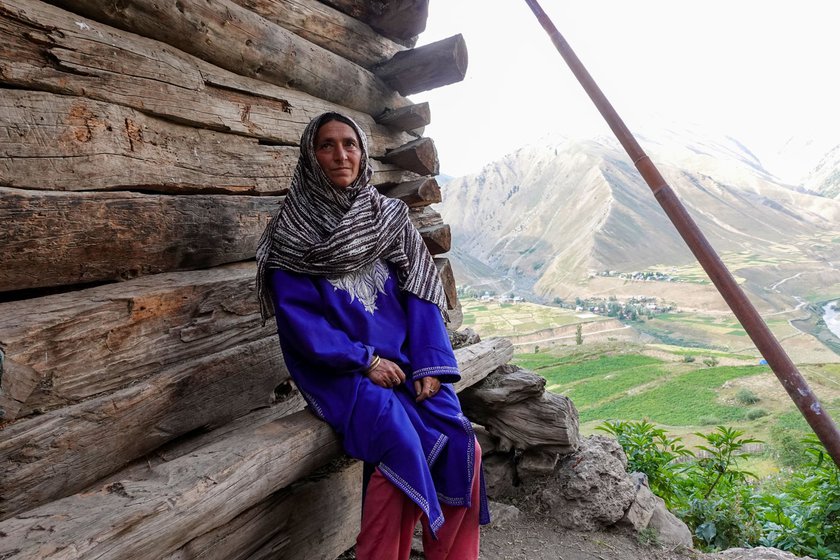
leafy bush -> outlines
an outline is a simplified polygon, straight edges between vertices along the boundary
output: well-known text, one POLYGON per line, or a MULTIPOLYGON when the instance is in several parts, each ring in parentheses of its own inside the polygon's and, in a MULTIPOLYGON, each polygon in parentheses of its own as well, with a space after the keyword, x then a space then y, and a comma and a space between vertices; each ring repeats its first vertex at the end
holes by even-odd
POLYGON ((760 401, 760 398, 748 388, 742 388, 737 391, 735 398, 737 402, 742 404, 749 405, 754 404, 760 401))
POLYGON ((748 411, 747 410, 746 417, 749 420, 755 420, 759 418, 763 417, 769 414, 765 409, 761 408, 755 408, 748 411))
POLYGON ((683 356, 683 362, 687 363, 691 363, 695 361, 695 357, 692 355, 687 354, 683 356))
POLYGON ((703 359, 703 364, 707 366, 708 367, 713 367, 717 366, 719 362, 717 358, 713 356, 708 357, 703 359))
POLYGON ((683 446, 679 437, 671 437, 663 430, 646 421, 635 422, 627 421, 606 422, 596 428, 611 434, 615 437, 624 450, 628 460, 627 472, 642 472, 647 476, 649 485, 652 491, 664 500, 669 507, 676 501, 679 484, 678 479, 681 468, 675 460, 681 457, 691 456, 694 454, 683 446))
POLYGON ((720 424, 720 418, 716 416, 705 415, 698 418, 697 423, 702 426, 715 425, 720 424))

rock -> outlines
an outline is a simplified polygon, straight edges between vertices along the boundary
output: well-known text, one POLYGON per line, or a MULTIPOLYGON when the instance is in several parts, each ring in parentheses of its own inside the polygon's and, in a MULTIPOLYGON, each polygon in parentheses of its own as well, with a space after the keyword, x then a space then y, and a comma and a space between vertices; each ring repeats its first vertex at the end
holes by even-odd
POLYGON ((481 341, 479 334, 469 328, 465 328, 458 331, 449 330, 449 336, 450 342, 452 345, 453 349, 456 349, 472 345, 481 341))
POLYGON ((769 547, 757 547, 755 548, 731 548, 718 553, 708 555, 709 560, 797 560, 801 558, 808 560, 814 560, 810 557, 799 557, 789 552, 769 547))
POLYGON ((525 479, 553 474, 562 450, 555 447, 536 446, 526 449, 521 455, 516 466, 517 473, 520 478, 525 479))
POLYGON ((619 444, 613 439, 601 436, 592 436, 583 440, 575 453, 562 458, 556 472, 550 477, 523 481, 526 492, 531 491, 537 496, 547 515, 564 527, 587 531, 593 531, 613 525, 621 520, 637 494, 636 486, 625 470, 626 458, 619 444))
POLYGON ((472 424, 477 440, 481 448, 483 455, 489 455, 495 452, 498 446, 498 439, 491 435, 484 426, 477 424, 472 424))
POLYGON ((693 543, 692 538, 692 534, 688 526, 668 510, 665 504, 664 500, 654 495, 656 504, 647 526, 649 528, 655 529, 659 537, 659 541, 663 546, 674 549, 680 547, 691 548, 693 543))
POLYGON ((656 497, 649 488, 646 474, 635 472, 628 475, 635 485, 636 491, 636 495, 619 524, 631 527, 638 532, 647 528, 657 504, 656 497))
POLYGON ((503 527, 509 522, 517 520, 521 516, 521 511, 514 506, 492 501, 489 502, 492 524, 499 527, 503 527))
POLYGON ((514 485, 515 475, 515 470, 513 458, 513 452, 502 454, 492 454, 483 456, 483 467, 487 497, 495 498, 506 496, 513 496, 515 493, 514 485))

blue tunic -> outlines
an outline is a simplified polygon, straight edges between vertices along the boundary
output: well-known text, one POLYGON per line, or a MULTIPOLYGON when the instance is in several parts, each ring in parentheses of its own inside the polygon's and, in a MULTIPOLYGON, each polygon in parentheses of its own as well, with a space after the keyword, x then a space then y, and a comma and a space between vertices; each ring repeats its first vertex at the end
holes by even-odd
MULTIPOLYGON (((379 466, 381 473, 416 503, 428 517, 433 532, 444 523, 439 503, 469 507, 475 458, 475 438, 471 424, 463 414, 451 383, 460 379, 460 372, 438 307, 398 288, 395 270, 380 260, 366 269, 335 280, 272 268, 268 273, 281 347, 289 372, 313 412, 331 425, 341 438, 346 452, 351 456, 379 466), (394 388, 381 388, 364 375, 374 353, 398 364, 406 375, 406 382, 394 388), (413 380, 435 375, 442 383, 438 393, 417 404, 413 380)), ((490 522, 482 475, 481 486, 480 523, 490 522)))

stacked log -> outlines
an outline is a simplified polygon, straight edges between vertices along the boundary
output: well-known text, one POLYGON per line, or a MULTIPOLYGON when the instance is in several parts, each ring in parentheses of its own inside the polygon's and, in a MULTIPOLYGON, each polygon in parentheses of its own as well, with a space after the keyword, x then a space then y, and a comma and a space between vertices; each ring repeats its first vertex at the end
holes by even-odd
MULTIPOLYGON (((435 257, 457 330, 459 305, 447 253, 451 243, 449 228, 431 206, 441 200, 435 143, 421 134, 432 117, 427 104, 414 104, 403 95, 463 79, 467 54, 461 37, 413 49, 414 37, 424 29, 428 0, 377 2, 297 0, 120 0, 0 0, 0 289, 0 558, 331 558, 352 544, 359 520, 359 465, 343 457, 335 434, 309 413, 287 374, 272 324, 262 324, 254 291, 254 254, 258 237, 284 197, 296 163, 300 134, 313 116, 331 109, 351 115, 369 135, 376 188, 410 206, 410 217, 435 257)), ((511 344, 487 340, 456 350, 463 377, 459 390, 476 382, 511 359, 511 344)))

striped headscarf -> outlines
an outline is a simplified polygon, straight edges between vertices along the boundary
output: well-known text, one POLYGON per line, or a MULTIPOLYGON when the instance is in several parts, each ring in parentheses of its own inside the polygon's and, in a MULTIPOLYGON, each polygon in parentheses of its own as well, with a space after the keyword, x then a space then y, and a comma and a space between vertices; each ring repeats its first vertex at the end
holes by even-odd
POLYGON ((289 192, 277 213, 265 229, 257 249, 257 289, 263 321, 275 314, 265 278, 268 269, 275 268, 312 275, 328 277, 343 276, 383 258, 397 267, 400 288, 437 305, 447 319, 446 301, 441 281, 433 260, 420 235, 408 219, 408 208, 404 202, 381 195, 369 182, 373 173, 370 161, 366 135, 353 120, 339 113, 329 112, 316 117, 308 124, 301 137, 300 154, 289 192), (316 159, 314 142, 320 125, 335 119, 352 127, 359 138, 361 149, 359 176, 346 188, 337 188, 329 180, 316 159))

